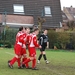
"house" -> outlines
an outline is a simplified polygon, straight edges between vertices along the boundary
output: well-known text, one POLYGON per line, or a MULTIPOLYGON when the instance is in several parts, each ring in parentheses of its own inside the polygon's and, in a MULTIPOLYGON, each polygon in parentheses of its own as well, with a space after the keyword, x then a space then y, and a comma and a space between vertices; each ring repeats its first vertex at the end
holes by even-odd
POLYGON ((75 7, 74 9, 71 5, 71 7, 63 7, 62 15, 63 23, 62 23, 63 25, 63 29, 68 29, 68 26, 65 24, 70 21, 75 21, 75 7))
POLYGON ((67 16, 68 20, 75 20, 75 7, 74 9, 71 5, 71 7, 63 7, 63 11, 65 14, 67 16))
POLYGON ((61 9, 60 0, 0 0, 0 17, 1 15, 0 19, 0 23, 2 23, 2 25, 6 25, 5 24, 10 26, 11 27, 17 27, 21 25, 25 26, 26 28, 26 26, 33 27, 35 25, 39 26, 38 25, 38 17, 45 18, 46 20, 45 24, 44 22, 42 26, 44 28, 49 28, 47 29, 54 28, 52 29, 60 28, 60 24, 62 21, 61 9))

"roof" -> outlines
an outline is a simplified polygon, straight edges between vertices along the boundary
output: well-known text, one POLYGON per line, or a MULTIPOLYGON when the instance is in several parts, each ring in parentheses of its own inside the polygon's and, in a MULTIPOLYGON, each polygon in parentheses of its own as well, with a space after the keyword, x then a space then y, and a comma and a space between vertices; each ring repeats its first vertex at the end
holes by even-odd
POLYGON ((0 14, 0 23, 3 23, 4 26, 5 21, 7 25, 15 27, 18 26, 16 27, 21 26, 33 26, 34 24, 33 16, 29 16, 19 15, 4 15, 0 14))
POLYGON ((64 6, 63 11, 66 15, 69 20, 75 20, 75 7, 74 9, 71 5, 71 7, 65 7, 64 6))
POLYGON ((63 21, 67 21, 68 19, 66 15, 63 11, 61 11, 62 15, 62 17, 63 21))

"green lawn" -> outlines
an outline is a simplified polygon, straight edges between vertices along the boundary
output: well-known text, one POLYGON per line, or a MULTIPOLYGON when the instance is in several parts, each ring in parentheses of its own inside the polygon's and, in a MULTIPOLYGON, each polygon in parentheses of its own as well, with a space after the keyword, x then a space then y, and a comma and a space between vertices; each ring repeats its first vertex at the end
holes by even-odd
MULTIPOLYGON (((7 61, 12 58, 14 53, 13 49, 4 49, 0 48, 0 75, 75 75, 75 52, 64 51, 60 50, 61 51, 55 50, 57 51, 52 50, 48 50, 46 51, 47 57, 50 62, 49 64, 46 64, 43 59, 43 57, 40 64, 37 64, 37 67, 40 69, 36 71, 29 69, 17 69, 17 63, 14 64, 14 69, 10 69, 7 64, 7 61)), ((37 57, 39 54, 39 50, 37 50, 37 57)))

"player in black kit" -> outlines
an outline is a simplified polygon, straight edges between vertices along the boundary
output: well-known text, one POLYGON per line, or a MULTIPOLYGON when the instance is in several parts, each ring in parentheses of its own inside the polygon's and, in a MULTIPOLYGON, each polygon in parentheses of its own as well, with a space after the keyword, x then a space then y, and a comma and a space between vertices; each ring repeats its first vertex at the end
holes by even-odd
POLYGON ((46 29, 43 31, 43 35, 42 33, 38 39, 39 43, 42 47, 40 50, 41 53, 40 54, 38 58, 38 62, 36 63, 40 63, 40 61, 42 57, 42 55, 47 64, 50 62, 47 60, 45 49, 49 47, 48 36, 47 35, 48 31, 46 29))

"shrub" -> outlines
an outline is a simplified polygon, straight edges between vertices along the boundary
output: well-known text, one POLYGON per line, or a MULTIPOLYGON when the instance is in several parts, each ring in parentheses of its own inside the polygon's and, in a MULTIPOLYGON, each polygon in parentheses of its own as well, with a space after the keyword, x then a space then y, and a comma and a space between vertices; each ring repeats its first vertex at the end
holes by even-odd
POLYGON ((11 48, 12 46, 10 42, 9 41, 5 41, 5 44, 3 40, 1 40, 0 43, 0 47, 11 48))
POLYGON ((60 44, 61 43, 56 42, 58 43, 54 43, 54 47, 55 46, 59 49, 61 49, 62 48, 60 44))
POLYGON ((63 49, 67 48, 66 47, 66 44, 69 43, 70 43, 70 34, 66 32, 60 32, 62 33, 58 33, 58 40, 60 43, 63 49))
POLYGON ((57 42, 57 38, 58 34, 54 31, 53 30, 49 30, 48 33, 49 41, 50 45, 49 43, 50 47, 50 48, 54 48, 54 44, 57 42))
POLYGON ((71 42, 74 49, 75 49, 75 33, 71 33, 70 35, 71 37, 70 42, 71 42))
POLYGON ((2 39, 3 41, 5 37, 5 42, 6 41, 9 41, 13 46, 15 42, 15 38, 18 30, 16 29, 6 29, 5 35, 4 37, 4 33, 2 33, 2 39))

